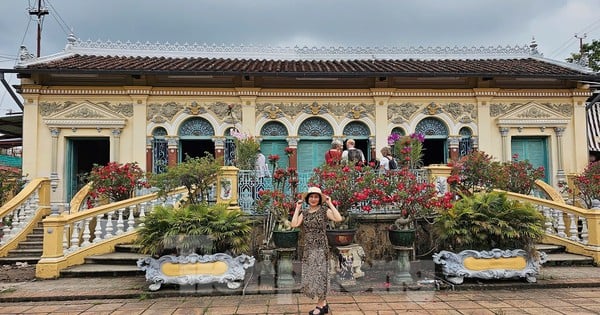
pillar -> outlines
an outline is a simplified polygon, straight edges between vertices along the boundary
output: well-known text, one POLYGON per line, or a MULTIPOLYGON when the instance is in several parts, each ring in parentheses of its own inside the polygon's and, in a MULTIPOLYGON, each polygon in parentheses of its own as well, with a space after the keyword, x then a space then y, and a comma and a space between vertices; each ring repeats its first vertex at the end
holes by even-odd
POLYGON ((297 169, 298 168, 297 157, 297 149, 299 137, 289 137, 286 139, 288 142, 288 147, 292 149, 293 151, 289 158, 289 167, 297 169))
POLYGON ((147 138, 146 136, 146 171, 150 174, 153 170, 153 155, 152 144, 153 138, 152 136, 148 136, 147 138))
POLYGON ((507 162, 511 161, 510 142, 510 138, 508 137, 509 129, 510 128, 505 127, 501 127, 499 128, 501 135, 502 139, 501 150, 501 161, 503 162, 507 162))
POLYGON ((177 165, 178 159, 178 137, 171 137, 167 139, 168 143, 168 166, 172 167, 177 165))
POLYGON ((456 160, 460 157, 459 150, 459 145, 461 137, 459 136, 451 136, 448 138, 449 144, 449 149, 448 147, 450 160, 456 160))
POLYGON ((224 136, 214 136, 212 139, 215 144, 215 160, 219 162, 219 164, 223 166, 225 164, 224 157, 224 153, 226 137, 224 136))
POLYGON ((110 161, 120 161, 120 138, 121 132, 122 132, 120 128, 116 128, 111 131, 113 139, 112 144, 112 148, 111 152, 110 161))
POLYGON ((566 176, 564 170, 564 163, 563 140, 563 135, 566 128, 564 127, 555 127, 554 130, 556 135, 557 141, 557 162, 558 166, 557 173, 557 177, 558 183, 565 183, 566 181, 566 176))

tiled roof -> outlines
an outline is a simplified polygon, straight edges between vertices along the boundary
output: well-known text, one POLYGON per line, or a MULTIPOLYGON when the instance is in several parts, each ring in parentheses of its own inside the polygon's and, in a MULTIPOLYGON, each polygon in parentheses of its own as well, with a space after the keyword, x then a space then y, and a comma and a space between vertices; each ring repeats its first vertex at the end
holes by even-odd
POLYGON ((205 74, 216 74, 285 75, 356 76, 379 75, 406 76, 486 76, 490 75, 499 76, 571 77, 590 76, 590 73, 533 58, 496 59, 442 60, 417 60, 413 59, 391 60, 274 60, 211 58, 194 58, 190 57, 180 58, 129 56, 101 56, 77 54, 67 57, 27 66, 22 70, 78 72, 151 72, 171 74, 175 73, 200 75, 205 74))

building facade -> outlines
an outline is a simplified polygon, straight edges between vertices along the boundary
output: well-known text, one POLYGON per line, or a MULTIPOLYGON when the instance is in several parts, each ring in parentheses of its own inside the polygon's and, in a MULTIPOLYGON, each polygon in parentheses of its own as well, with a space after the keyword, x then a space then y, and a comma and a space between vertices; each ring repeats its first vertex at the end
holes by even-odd
POLYGON ((228 165, 233 159, 231 127, 260 138, 262 153, 283 155, 288 146, 295 150, 290 163, 301 172, 309 172, 324 162, 324 152, 330 147, 332 139, 354 139, 369 159, 378 159, 379 150, 387 144, 387 136, 393 132, 407 134, 418 132, 425 134, 425 164, 443 164, 474 149, 482 150, 501 161, 509 161, 514 155, 546 168, 546 181, 555 186, 569 173, 581 171, 587 163, 586 118, 585 102, 591 93, 586 81, 599 80, 598 74, 579 66, 543 58, 534 46, 495 48, 405 48, 281 48, 143 44, 80 41, 70 36, 64 52, 35 59, 23 47, 19 65, 4 72, 16 72, 21 80, 19 91, 24 99, 23 146, 23 172, 31 177, 51 177, 57 182, 56 199, 66 200, 76 192, 94 163, 138 161, 147 171, 160 172, 186 158, 210 153, 228 165))

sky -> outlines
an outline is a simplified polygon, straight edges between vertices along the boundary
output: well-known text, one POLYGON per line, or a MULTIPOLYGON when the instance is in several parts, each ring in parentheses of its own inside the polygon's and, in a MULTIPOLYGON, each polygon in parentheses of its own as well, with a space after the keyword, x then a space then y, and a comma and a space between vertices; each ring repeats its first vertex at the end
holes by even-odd
MULTIPOLYGON (((538 50, 547 58, 563 60, 579 49, 579 37, 586 35, 584 43, 600 39, 600 0, 348 0, 95 0, 42 0, 50 14, 44 17, 41 44, 41 56, 59 53, 65 48, 67 35, 71 31, 82 40, 185 43, 270 46, 279 47, 307 46, 364 47, 440 47, 520 46, 529 45, 533 36, 538 44, 538 50)), ((19 47, 24 44, 32 54, 36 52, 37 21, 28 14, 28 9, 37 7, 37 0, 0 0, 0 68, 14 68, 19 47)), ((0 85, 0 117, 11 111, 20 111, 2 85, 0 85)), ((7 75, 6 79, 11 85, 19 83, 14 75, 7 75)))

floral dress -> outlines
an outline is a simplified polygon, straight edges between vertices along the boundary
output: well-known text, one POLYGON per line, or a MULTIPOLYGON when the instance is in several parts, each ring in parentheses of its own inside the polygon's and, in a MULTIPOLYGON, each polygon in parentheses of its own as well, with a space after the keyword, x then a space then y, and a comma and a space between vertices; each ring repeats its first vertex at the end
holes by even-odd
POLYGON ((310 298, 318 297, 320 299, 325 299, 329 288, 329 273, 328 269, 329 257, 329 249, 326 235, 327 219, 327 208, 322 206, 315 213, 309 213, 308 209, 304 209, 302 213, 303 217, 304 247, 302 261, 302 290, 305 295, 310 298))

